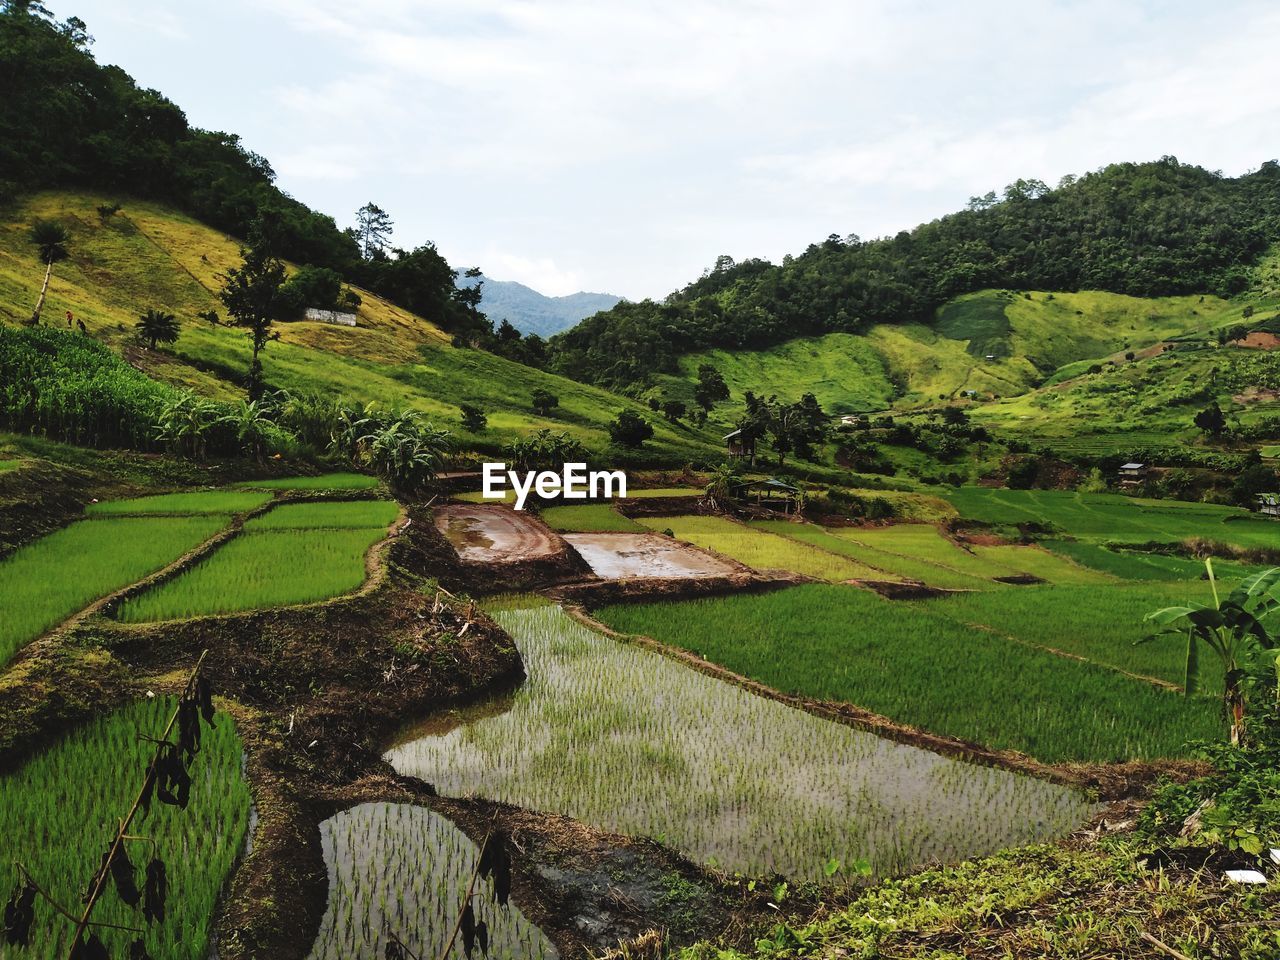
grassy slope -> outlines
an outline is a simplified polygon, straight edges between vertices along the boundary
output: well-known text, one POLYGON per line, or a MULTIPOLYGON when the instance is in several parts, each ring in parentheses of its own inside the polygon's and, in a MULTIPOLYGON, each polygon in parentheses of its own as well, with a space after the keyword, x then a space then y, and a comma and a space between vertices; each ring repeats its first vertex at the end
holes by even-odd
MULTIPOLYGON (((247 370, 247 344, 241 332, 195 319, 197 312, 224 311, 216 296, 222 272, 239 262, 237 241, 169 209, 138 201, 126 201, 123 212, 103 223, 94 210, 103 197, 71 193, 46 193, 24 201, 0 220, 0 320, 23 322, 36 298, 43 270, 27 237, 30 222, 37 217, 60 219, 71 231, 71 259, 56 266, 44 314, 45 323, 63 324, 67 309, 84 322, 92 335, 114 346, 154 377, 226 400, 242 394, 230 380, 247 370), (182 336, 172 351, 152 352, 139 348, 132 328, 139 312, 155 305, 175 313, 183 325, 182 336)), ((486 450, 542 426, 570 431, 597 452, 608 445, 606 425, 625 406, 641 412, 654 422, 656 434, 647 449, 673 462, 705 457, 711 452, 714 432, 667 424, 645 407, 603 390, 528 368, 480 351, 457 349, 437 326, 360 289, 359 329, 311 323, 280 324, 281 341, 271 344, 263 356, 267 379, 276 387, 333 391, 358 401, 410 407, 459 432, 459 407, 469 401, 489 412, 489 429, 480 436, 462 434, 463 442, 486 450), (556 418, 535 417, 530 409, 531 392, 541 387, 561 397, 556 418)))
MULTIPOLYGON (((1242 321, 1243 308, 1252 304, 1258 319, 1280 306, 1272 274, 1280 275, 1279 253, 1259 266, 1254 289, 1242 299, 1229 301, 1213 296, 1142 298, 1096 291, 1015 293, 991 289, 960 297, 940 308, 935 325, 878 325, 862 337, 843 333, 800 339, 760 351, 704 351, 681 358, 682 377, 662 378, 657 391, 689 400, 698 363, 709 362, 721 370, 736 402, 745 389, 793 400, 809 389, 832 414, 890 407, 912 407, 965 397, 972 390, 978 402, 999 401, 978 412, 1008 428, 1055 427, 1067 434, 1079 429, 1078 414, 1104 412, 1127 430, 1148 422, 1163 430, 1167 418, 1159 415, 1171 397, 1159 387, 1167 372, 1165 364, 1143 355, 1170 338, 1191 337, 1242 321), (1051 407, 1059 402, 1033 399, 1076 387, 1093 364, 1114 359, 1129 376, 1139 376, 1156 401, 1141 410, 1107 405, 1065 404, 1061 412, 1051 407), (1061 382, 1068 386, 1037 390, 1039 384, 1061 382), (1123 360, 1130 350, 1138 356, 1135 364, 1123 360)), ((736 411, 737 402, 716 410, 716 419, 726 423, 736 411)), ((1201 381, 1203 370, 1194 365, 1187 370, 1188 379, 1201 381)))

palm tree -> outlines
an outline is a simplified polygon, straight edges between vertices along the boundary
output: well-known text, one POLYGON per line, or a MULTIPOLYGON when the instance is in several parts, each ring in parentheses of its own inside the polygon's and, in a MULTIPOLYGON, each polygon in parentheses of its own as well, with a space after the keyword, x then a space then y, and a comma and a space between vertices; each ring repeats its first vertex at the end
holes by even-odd
POLYGON ((151 308, 141 315, 136 324, 142 338, 148 341, 152 350, 156 349, 158 343, 173 344, 179 337, 179 325, 174 315, 157 309, 151 308))
POLYGON ((39 323, 51 277, 53 265, 70 257, 66 246, 70 241, 70 235, 64 226, 56 221, 38 220, 33 223, 30 235, 31 242, 37 246, 40 259, 47 267, 38 299, 29 322, 33 326, 39 323))
POLYGON ((1247 578, 1224 599, 1220 597, 1211 558, 1205 560, 1213 601, 1213 606, 1199 604, 1164 608, 1148 614, 1145 619, 1160 629, 1140 642, 1167 635, 1186 637, 1186 654, 1184 692, 1188 697, 1198 690, 1200 678, 1200 646, 1205 647, 1219 659, 1224 673, 1224 705, 1231 724, 1231 744, 1239 745, 1244 727, 1245 703, 1244 693, 1245 665, 1249 658, 1272 652, 1276 644, 1263 623, 1280 605, 1280 567, 1269 569, 1247 578))

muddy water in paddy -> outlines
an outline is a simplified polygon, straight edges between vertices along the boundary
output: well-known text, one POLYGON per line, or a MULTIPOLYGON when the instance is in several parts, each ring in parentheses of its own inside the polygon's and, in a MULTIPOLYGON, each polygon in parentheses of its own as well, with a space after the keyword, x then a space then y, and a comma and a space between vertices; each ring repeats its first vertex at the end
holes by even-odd
POLYGON ((692 578, 729 575, 738 571, 735 567, 706 553, 657 535, 625 533, 576 533, 563 536, 588 564, 596 575, 604 579, 649 578, 692 578))
MULTIPOLYGON (((318 936, 308 960, 382 960, 392 932, 421 957, 438 958, 452 931, 478 856, 477 846, 446 818, 418 806, 370 802, 340 813, 321 825, 321 840, 329 876, 329 899, 318 936)), ((478 887, 484 894, 476 899, 476 919, 488 924, 491 960, 538 960, 559 955, 540 930, 527 920, 512 901, 500 908, 492 899, 492 881, 483 881, 478 887)), ((449 957, 461 959, 464 955, 461 936, 449 957)))
POLYGON ((878 874, 896 873, 931 860, 952 861, 1031 841, 1063 835, 1085 821, 1092 808, 1080 792, 1006 771, 967 764, 818 718, 698 673, 656 653, 599 636, 551 605, 494 613, 517 642, 530 678, 513 696, 408 734, 386 756, 399 771, 433 782, 444 795, 476 795, 570 816, 602 829, 658 838, 704 864, 755 874, 774 871, 798 878, 821 878, 823 864, 833 858, 847 865, 865 857, 878 874))
POLYGON ((553 554, 560 545, 554 535, 527 514, 499 505, 449 504, 434 510, 435 525, 446 537, 463 560, 525 559, 553 554))

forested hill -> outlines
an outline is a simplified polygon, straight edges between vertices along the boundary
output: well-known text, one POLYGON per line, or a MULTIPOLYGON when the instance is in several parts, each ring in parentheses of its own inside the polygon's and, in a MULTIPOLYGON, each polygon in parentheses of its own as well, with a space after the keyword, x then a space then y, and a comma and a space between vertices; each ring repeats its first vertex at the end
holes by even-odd
POLYGON ((834 235, 777 265, 756 259, 737 263, 723 256, 711 271, 663 301, 623 302, 550 340, 551 364, 564 374, 617 389, 643 383, 655 374, 675 371, 679 354, 706 348, 761 348, 802 336, 839 332, 860 333, 876 323, 932 322, 935 309, 956 295, 991 287, 1069 291, 1091 289, 1142 296, 1193 293, 1232 295, 1248 286, 1250 266, 1280 234, 1280 165, 1272 159, 1250 174, 1232 178, 1166 157, 1156 162, 1115 164, 1080 177, 1067 177, 1053 190, 1038 181, 1018 180, 1002 193, 973 198, 966 209, 891 237, 869 241, 834 235))
POLYGON ((336 291, 339 279, 364 287, 468 340, 484 339, 489 326, 468 294, 455 288, 453 269, 430 242, 407 252, 382 243, 361 242, 354 231, 340 229, 333 218, 313 210, 279 190, 269 161, 247 149, 236 135, 191 127, 182 109, 156 90, 140 88, 122 68, 96 62, 88 25, 75 16, 59 22, 42 4, 31 0, 0 0, 0 203, 7 204, 44 188, 88 189, 119 198, 155 200, 178 209, 219 230, 243 239, 255 232, 269 238, 274 255, 338 275, 322 285, 336 291))
POLYGON ((613 307, 622 299, 610 294, 583 292, 551 297, 518 282, 495 280, 485 275, 469 278, 461 274, 456 281, 461 286, 473 286, 483 284, 480 308, 495 326, 505 319, 522 333, 547 337, 570 328, 584 318, 613 307))

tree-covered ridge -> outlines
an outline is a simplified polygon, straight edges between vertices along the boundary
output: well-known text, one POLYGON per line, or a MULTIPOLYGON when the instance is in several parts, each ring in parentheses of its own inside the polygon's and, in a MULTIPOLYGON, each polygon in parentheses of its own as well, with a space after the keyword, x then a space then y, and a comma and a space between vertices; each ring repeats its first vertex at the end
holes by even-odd
POLYGON ((1248 286, 1250 269, 1271 242, 1280 237, 1280 164, 1269 160, 1257 171, 1233 179, 1168 157, 1155 162, 1115 164, 1078 178, 1066 177, 1054 190, 1039 181, 1017 181, 1000 196, 973 197, 967 209, 891 237, 869 241, 834 235, 775 266, 759 259, 736 263, 723 256, 709 272, 662 302, 623 303, 552 339, 550 353, 556 370, 614 388, 643 382, 654 373, 675 372, 679 354, 705 348, 761 348, 797 337, 838 332, 860 333, 877 323, 932 322, 936 308, 957 295, 991 287, 1069 291, 1090 289, 1145 296, 1191 293, 1237 294, 1248 286))
MULTIPOLYGON (((391 220, 372 203, 359 212, 363 232, 339 228, 333 217, 315 211, 280 190, 268 160, 246 148, 236 134, 192 128, 181 108, 156 90, 141 88, 121 67, 98 64, 91 52, 93 40, 84 21, 74 16, 58 22, 40 2, 0 0, 0 171, 0 204, 45 188, 83 188, 169 204, 220 230, 246 240, 260 222, 270 223, 275 254, 287 260, 338 274, 328 286, 337 291, 339 278, 373 291, 467 339, 482 340, 491 335, 488 322, 476 310, 479 294, 454 288, 454 270, 430 242, 407 252, 389 245, 391 220), (381 232, 367 230, 371 209, 385 218, 381 232)), ((332 307, 338 304, 310 302, 304 306, 332 307)))

